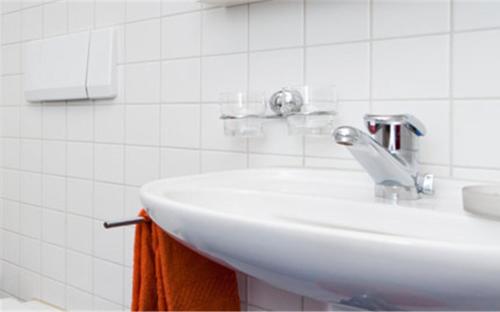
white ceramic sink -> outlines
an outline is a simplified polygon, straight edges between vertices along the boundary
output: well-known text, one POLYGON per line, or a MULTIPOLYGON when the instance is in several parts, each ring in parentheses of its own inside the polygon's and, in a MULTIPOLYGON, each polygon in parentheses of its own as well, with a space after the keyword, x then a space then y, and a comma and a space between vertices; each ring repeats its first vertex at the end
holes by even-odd
POLYGON ((403 309, 439 309, 500 310, 500 221, 489 220, 469 214, 462 209, 461 188, 472 182, 436 179, 436 195, 411 202, 400 203, 396 205, 374 197, 372 181, 366 174, 335 170, 279 169, 253 169, 214 173, 155 181, 145 185, 141 191, 141 199, 151 217, 164 229, 192 248, 222 263, 281 288, 321 300, 335 302, 364 294, 403 309))

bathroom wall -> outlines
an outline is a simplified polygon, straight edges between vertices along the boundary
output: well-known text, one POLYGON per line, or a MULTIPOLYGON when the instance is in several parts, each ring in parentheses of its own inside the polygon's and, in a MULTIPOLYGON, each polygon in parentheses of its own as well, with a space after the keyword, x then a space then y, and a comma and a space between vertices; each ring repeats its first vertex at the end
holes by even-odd
MULTIPOLYGON (((203 7, 191 0, 121 0, 71 1, 12 0, 2 2, 2 98, 0 105, 2 201, 0 207, 2 246, 0 289, 23 299, 40 298, 57 306, 70 309, 126 309, 130 302, 133 228, 103 230, 102 220, 134 216, 141 206, 138 200, 138 189, 141 184, 158 178, 227 169, 269 166, 330 167, 360 170, 343 147, 335 145, 329 138, 307 138, 287 135, 285 124, 278 122, 267 125, 265 138, 249 139, 224 137, 217 104, 219 92, 242 90, 271 91, 286 85, 337 85, 339 99, 337 123, 360 126, 363 113, 413 113, 428 126, 428 135, 422 139, 421 161, 428 170, 440 176, 484 180, 500 180, 500 148, 494 138, 500 111, 500 0, 431 1, 407 0, 275 0, 227 8, 203 7), (24 101, 22 91, 22 53, 24 42, 84 30, 88 28, 116 27, 119 34, 119 95, 115 100, 33 104, 24 101)), ((323 309, 321 303, 276 289, 255 279, 240 276, 242 300, 249 309, 282 310, 323 309)))

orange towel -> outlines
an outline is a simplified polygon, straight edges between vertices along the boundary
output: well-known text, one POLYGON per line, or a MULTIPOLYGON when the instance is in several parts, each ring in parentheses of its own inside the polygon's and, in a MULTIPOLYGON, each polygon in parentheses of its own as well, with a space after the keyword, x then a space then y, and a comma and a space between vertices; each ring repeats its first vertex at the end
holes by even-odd
POLYGON ((134 259, 132 311, 240 311, 240 305, 235 272, 216 263, 202 256, 181 244, 168 235, 148 217, 143 209, 139 215, 145 217, 147 221, 137 225, 134 252, 134 259))

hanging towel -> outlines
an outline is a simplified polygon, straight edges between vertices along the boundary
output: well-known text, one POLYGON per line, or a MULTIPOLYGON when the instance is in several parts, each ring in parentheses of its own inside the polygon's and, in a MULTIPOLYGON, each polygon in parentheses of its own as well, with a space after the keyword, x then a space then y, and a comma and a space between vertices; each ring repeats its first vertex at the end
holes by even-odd
POLYGON ((237 282, 235 272, 204 257, 186 247, 171 237, 152 221, 144 210, 139 213, 147 221, 136 225, 136 231, 134 251, 133 291, 131 311, 240 311, 240 306, 237 282))

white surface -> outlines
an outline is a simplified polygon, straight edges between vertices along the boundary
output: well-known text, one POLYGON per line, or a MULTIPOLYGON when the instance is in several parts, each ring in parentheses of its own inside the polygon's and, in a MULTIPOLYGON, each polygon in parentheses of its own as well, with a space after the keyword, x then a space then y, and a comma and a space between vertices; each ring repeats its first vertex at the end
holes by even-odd
POLYGON ((260 169, 217 173, 156 181, 145 185, 141 190, 141 199, 153 219, 169 233, 198 251, 236 269, 281 288, 326 301, 336 301, 356 295, 371 293, 391 304, 404 308, 429 309, 500 309, 500 241, 500 223, 469 215, 462 209, 461 188, 468 182, 437 179, 436 184, 436 197, 394 205, 374 197, 372 183, 366 174, 341 171, 286 169, 260 169))
POLYGON ((34 102, 83 99, 110 98, 115 97, 117 93, 116 62, 117 54, 114 30, 109 29, 90 32, 86 31, 53 38, 34 41, 27 44, 25 49, 24 60, 25 73, 24 78, 24 91, 26 100, 34 102))

